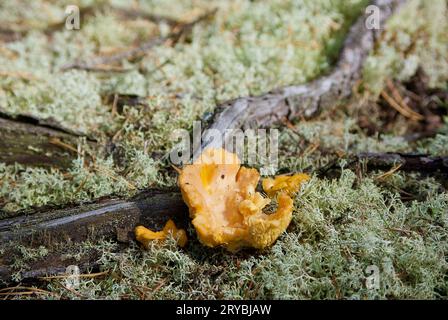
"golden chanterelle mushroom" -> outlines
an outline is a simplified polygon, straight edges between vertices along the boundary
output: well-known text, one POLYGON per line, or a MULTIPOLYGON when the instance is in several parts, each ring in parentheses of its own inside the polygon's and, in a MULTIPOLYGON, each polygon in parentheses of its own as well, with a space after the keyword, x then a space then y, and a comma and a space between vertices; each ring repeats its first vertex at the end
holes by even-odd
POLYGON ((277 193, 278 206, 276 212, 269 214, 263 213, 263 208, 272 200, 263 196, 255 190, 260 177, 258 170, 242 167, 237 155, 230 153, 223 149, 206 149, 196 161, 180 170, 178 182, 184 199, 189 208, 191 218, 199 239, 203 244, 211 247, 222 246, 231 251, 236 251, 244 247, 252 247, 261 249, 271 245, 286 229, 292 218, 293 202, 288 193, 281 191, 277 193))

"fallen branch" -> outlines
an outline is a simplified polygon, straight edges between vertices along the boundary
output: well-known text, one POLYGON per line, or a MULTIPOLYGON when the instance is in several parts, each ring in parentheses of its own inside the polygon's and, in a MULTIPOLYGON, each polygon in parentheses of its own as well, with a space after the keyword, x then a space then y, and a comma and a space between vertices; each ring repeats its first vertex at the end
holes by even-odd
MULTIPOLYGON (((65 169, 70 167, 73 159, 77 158, 77 147, 80 137, 51 127, 37 124, 33 121, 22 121, 5 118, 0 116, 0 162, 8 164, 20 163, 29 166, 47 167, 65 169)), ((89 141, 88 143, 92 145, 96 142, 89 141)))
POLYGON ((415 171, 425 173, 434 173, 432 172, 448 173, 448 157, 436 157, 425 155, 412 154, 394 153, 361 153, 356 156, 356 161, 366 161, 368 166, 375 169, 389 169, 395 166, 400 166, 399 171, 415 171))
POLYGON ((150 40, 137 47, 110 56, 98 57, 88 62, 75 62, 62 66, 61 70, 75 69, 90 70, 98 70, 98 66, 110 65, 111 64, 143 55, 149 50, 170 40, 170 41, 174 42, 178 41, 181 36, 188 32, 198 23, 206 19, 215 14, 216 10, 213 10, 202 15, 193 21, 182 25, 174 31, 165 36, 150 40))
POLYGON ((94 203, 75 207, 38 212, 28 215, 22 215, 0 221, 0 243, 3 244, 9 241, 15 241, 26 243, 49 245, 56 242, 69 240, 74 241, 83 241, 89 239, 95 239, 105 236, 115 235, 119 241, 125 242, 132 238, 133 228, 138 224, 160 228, 165 224, 168 219, 172 219, 181 226, 185 226, 187 222, 187 209, 179 193, 175 191, 150 191, 141 194, 136 198, 128 200, 109 199, 94 203))
MULTIPOLYGON (((448 174, 448 157, 436 157, 427 155, 396 153, 367 153, 360 153, 350 158, 346 167, 352 167, 356 165, 363 164, 365 165, 365 170, 390 170, 391 173, 398 171, 416 171, 424 174, 435 173, 448 174)), ((329 171, 340 168, 336 161, 335 161, 319 169, 316 172, 318 176, 325 176, 329 171)))
POLYGON ((11 120, 19 123, 28 124, 39 126, 45 128, 51 129, 58 132, 78 137, 85 137, 91 141, 95 141, 95 139, 89 136, 82 132, 67 128, 63 126, 57 121, 53 117, 43 118, 39 118, 30 114, 23 113, 15 115, 9 114, 4 108, 0 107, 0 119, 11 120))
MULTIPOLYGON (((212 133, 203 135, 203 144, 195 152, 194 157, 197 157, 205 147, 220 148, 225 142, 225 132, 229 129, 241 129, 267 127, 280 122, 286 117, 290 120, 301 117, 306 118, 311 118, 328 109, 351 95, 353 86, 361 77, 363 63, 374 46, 379 30, 367 29, 365 22, 368 15, 364 13, 351 28, 346 39, 338 62, 333 71, 329 74, 307 84, 281 88, 260 96, 239 98, 225 103, 218 107, 212 123, 208 128, 218 130, 222 138, 214 140, 212 133)), ((400 0, 376 0, 371 2, 380 9, 381 26, 383 27, 386 21, 404 1, 400 0)))
MULTIPOLYGON (((129 200, 109 199, 90 204, 68 208, 37 212, 31 214, 0 220, 0 249, 5 250, 0 257, 0 282, 11 283, 11 276, 14 272, 11 249, 8 243, 13 243, 13 249, 19 244, 37 246, 41 245, 50 246, 57 243, 78 242, 89 240, 94 241, 104 237, 109 239, 113 238, 122 243, 126 243, 133 239, 133 229, 138 225, 143 225, 156 229, 161 229, 168 219, 172 219, 179 226, 185 229, 188 225, 188 209, 184 203, 180 194, 176 191, 149 191, 141 194, 137 197, 129 200)), ((32 262, 31 269, 20 274, 24 278, 34 278, 63 273, 71 261, 62 261, 60 256, 55 255, 52 259, 48 257, 32 262)), ((93 266, 95 261, 95 257, 86 257, 84 261, 76 262, 82 271, 93 266)))

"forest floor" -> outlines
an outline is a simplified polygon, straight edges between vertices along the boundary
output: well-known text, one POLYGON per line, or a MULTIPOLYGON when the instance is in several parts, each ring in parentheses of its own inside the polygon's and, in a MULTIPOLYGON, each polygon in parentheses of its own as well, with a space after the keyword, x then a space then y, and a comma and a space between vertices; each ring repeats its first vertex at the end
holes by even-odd
MULTIPOLYGON (((61 241, 49 247, 10 242, 0 245, 0 263, 11 260, 14 273, 9 284, 0 285, 0 298, 85 299, 448 299, 448 213, 447 172, 405 172, 393 167, 383 170, 368 170, 361 164, 352 166, 347 159, 362 152, 421 154, 448 157, 448 6, 445 0, 409 0, 387 24, 386 30, 365 63, 362 80, 353 89, 352 97, 312 119, 285 121, 276 127, 279 131, 279 173, 310 172, 311 178, 295 196, 293 222, 273 246, 261 251, 252 250, 230 253, 220 248, 206 248, 197 240, 194 228, 188 225, 189 244, 179 249, 173 239, 155 243, 146 251, 135 242, 124 244, 112 238, 80 242, 61 241), (30 280, 23 277, 37 261, 59 260, 62 265, 75 264, 86 256, 96 261, 81 277, 79 288, 68 288, 64 277, 44 277, 30 280), (372 266, 379 271, 380 287, 372 288, 365 284, 372 266), (319 170, 332 163, 332 170, 322 175, 319 170), (14 256, 4 256, 12 246, 15 250, 14 256)), ((58 165, 35 165, 13 161, 0 154, 0 220, 29 214, 42 207, 86 204, 108 197, 130 198, 148 189, 176 189, 177 174, 166 156, 176 142, 170 135, 176 129, 191 130, 194 120, 206 120, 220 103, 238 97, 258 95, 282 86, 309 82, 332 69, 350 26, 367 4, 365 0, 311 1, 206 1, 108 1, 24 1, 4 0, 0 6, 0 116, 10 120, 37 119, 76 136, 76 144, 65 146, 69 161, 58 165), (177 38, 159 43, 143 54, 109 64, 93 63, 98 56, 110 56, 146 41, 169 35, 183 24, 215 9, 214 13, 177 38), (81 10, 80 30, 66 30, 63 21, 65 6, 76 2, 81 10)), ((43 150, 29 150, 37 154, 43 150)))

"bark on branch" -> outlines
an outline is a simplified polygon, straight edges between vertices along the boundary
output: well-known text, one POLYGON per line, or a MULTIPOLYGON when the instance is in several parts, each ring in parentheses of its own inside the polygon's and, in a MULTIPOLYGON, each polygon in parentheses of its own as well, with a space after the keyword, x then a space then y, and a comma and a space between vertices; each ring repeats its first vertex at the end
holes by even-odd
MULTIPOLYGON (((77 158, 77 147, 80 137, 75 134, 66 132, 53 126, 40 124, 32 119, 24 119, 26 121, 14 120, 0 114, 0 162, 8 164, 20 163, 29 166, 33 166, 53 168, 66 169, 70 167, 73 159, 77 158)), ((95 143, 93 141, 89 141, 90 145, 95 143)))
POLYGON ((188 210, 181 197, 180 193, 176 191, 152 191, 142 193, 130 200, 108 199, 90 204, 60 209, 38 212, 28 215, 23 215, 3 220, 0 220, 0 244, 10 241, 48 245, 55 242, 66 241, 82 241, 106 236, 110 237, 114 235, 121 241, 131 240, 133 228, 139 224, 160 229, 168 219, 172 219, 179 225, 185 227, 187 222, 187 214, 188 210))

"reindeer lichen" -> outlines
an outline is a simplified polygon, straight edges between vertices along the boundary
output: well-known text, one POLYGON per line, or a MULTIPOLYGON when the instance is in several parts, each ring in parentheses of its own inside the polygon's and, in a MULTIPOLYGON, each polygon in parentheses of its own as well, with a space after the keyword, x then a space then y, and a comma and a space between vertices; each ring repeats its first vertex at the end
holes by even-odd
MULTIPOLYGON (((94 137, 101 146, 107 145, 112 150, 94 149, 80 142, 78 157, 67 171, 0 163, 0 205, 7 216, 24 209, 48 205, 81 204, 107 195, 130 196, 142 189, 176 184, 166 156, 172 145, 171 135, 175 128, 191 130, 193 122, 227 99, 263 93, 280 86, 307 82, 330 70, 342 44, 348 28, 367 4, 365 0, 239 1, 167 1, 163 0, 135 1, 135 9, 144 15, 139 18, 125 18, 118 11, 131 8, 126 0, 30 1, 2 0, 0 4, 2 28, 18 32, 19 38, 5 40, 0 49, 0 108, 11 115, 27 114, 42 119, 52 118, 63 127, 94 137), (113 54, 172 31, 168 21, 157 22, 143 17, 147 13, 185 23, 214 8, 218 9, 214 16, 196 25, 175 43, 167 42, 154 47, 141 57, 117 62, 112 71, 61 70, 67 64, 113 54), (63 9, 70 4, 79 5, 81 11, 90 8, 94 13, 83 16, 80 30, 65 30, 63 9), (140 96, 141 105, 126 105, 115 108, 104 98, 115 94, 140 96)), ((32 261, 62 252, 62 260, 77 263, 94 252, 100 271, 109 271, 104 277, 80 279, 80 287, 74 292, 63 288, 63 279, 55 279, 40 285, 52 294, 47 298, 146 299, 417 299, 448 299, 448 198, 443 180, 397 171, 379 180, 377 172, 355 172, 344 168, 344 161, 340 161, 340 175, 324 178, 315 177, 296 195, 292 223, 272 247, 263 251, 244 251, 231 255, 223 250, 206 248, 199 243, 192 227, 187 230, 190 243, 182 250, 171 237, 164 243, 152 243, 145 252, 133 242, 125 249, 115 241, 68 243, 46 247, 17 247, 14 279, 19 282, 32 261), (366 284, 369 266, 379 268, 379 288, 369 288, 366 284)), ((279 151, 279 170, 283 173, 314 171, 341 156, 362 152, 418 152, 447 156, 446 123, 435 137, 413 143, 405 140, 401 121, 389 131, 370 135, 361 126, 356 115, 366 106, 359 95, 355 106, 347 104, 312 121, 302 121, 280 130, 279 151)), ((430 87, 447 88, 448 73, 447 4, 444 0, 410 0, 388 24, 385 32, 364 68, 363 86, 376 97, 380 93, 387 78, 407 80, 420 68, 428 75, 430 87)))

